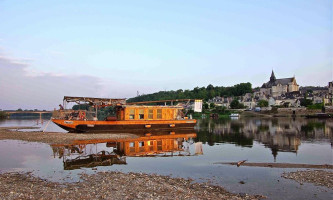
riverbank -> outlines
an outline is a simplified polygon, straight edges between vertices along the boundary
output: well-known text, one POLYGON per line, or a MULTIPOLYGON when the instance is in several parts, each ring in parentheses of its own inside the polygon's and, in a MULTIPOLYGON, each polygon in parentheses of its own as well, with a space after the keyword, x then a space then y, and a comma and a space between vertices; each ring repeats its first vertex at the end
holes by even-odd
POLYGON ((316 170, 307 170, 305 171, 298 171, 294 172, 284 173, 282 175, 283 178, 290 179, 294 180, 298 182, 302 185, 305 182, 314 184, 320 186, 324 186, 328 188, 333 189, 333 173, 332 171, 316 170))
POLYGON ((77 140, 86 140, 115 139, 121 139, 134 138, 138 138, 139 136, 132 134, 127 133, 107 134, 87 134, 65 133, 54 132, 28 131, 19 131, 25 129, 34 129, 34 127, 0 127, 0 140, 8 140, 6 139, 15 140, 21 140, 31 142, 40 142, 50 144, 70 144, 77 140))
POLYGON ((47 181, 33 176, 29 173, 6 173, 0 175, 0 199, 233 199, 237 200, 244 199, 261 199, 265 197, 260 195, 234 194, 227 191, 222 187, 210 185, 206 183, 192 183, 190 179, 176 178, 171 178, 167 176, 150 175, 139 173, 129 173, 127 174, 119 172, 100 172, 93 175, 81 174, 81 181, 74 183, 59 183, 47 181))

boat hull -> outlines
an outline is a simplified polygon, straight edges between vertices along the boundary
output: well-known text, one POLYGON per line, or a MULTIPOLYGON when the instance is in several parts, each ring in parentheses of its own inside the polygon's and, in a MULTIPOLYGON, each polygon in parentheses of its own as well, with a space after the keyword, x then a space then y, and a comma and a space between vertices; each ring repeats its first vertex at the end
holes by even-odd
POLYGON ((96 133, 115 132, 128 131, 143 130, 141 129, 150 130, 167 130, 192 128, 196 125, 196 120, 161 120, 157 121, 142 120, 120 121, 88 121, 70 120, 52 119, 52 121, 60 127, 70 132, 83 133, 96 133))

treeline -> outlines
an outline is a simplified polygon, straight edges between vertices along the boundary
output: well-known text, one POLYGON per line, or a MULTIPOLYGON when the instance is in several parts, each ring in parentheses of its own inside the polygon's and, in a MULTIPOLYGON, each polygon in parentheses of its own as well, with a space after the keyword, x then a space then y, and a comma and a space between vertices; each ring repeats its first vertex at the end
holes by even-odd
POLYGON ((7 117, 7 113, 3 111, 0 111, 0 119, 5 119, 7 117))
POLYGON ((207 100, 217 96, 227 97, 234 96, 241 96, 245 94, 246 93, 252 93, 252 87, 251 83, 247 82, 249 83, 242 83, 229 87, 218 86, 214 86, 210 84, 206 87, 197 87, 192 90, 184 90, 180 89, 176 91, 161 91, 156 93, 143 95, 128 99, 127 102, 131 102, 152 101, 160 100, 179 99, 202 99, 207 101, 207 100))

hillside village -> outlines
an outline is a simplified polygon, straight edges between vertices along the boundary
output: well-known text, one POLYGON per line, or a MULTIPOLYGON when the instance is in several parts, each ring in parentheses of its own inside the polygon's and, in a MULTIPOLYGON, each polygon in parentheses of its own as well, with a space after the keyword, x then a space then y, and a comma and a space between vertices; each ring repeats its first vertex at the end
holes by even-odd
POLYGON ((245 95, 237 97, 225 97, 217 96, 213 98, 208 100, 209 105, 213 104, 216 106, 222 106, 228 108, 232 108, 231 103, 235 99, 247 109, 253 109, 258 106, 263 107, 257 104, 261 101, 267 102, 267 106, 264 106, 269 108, 273 107, 288 108, 297 108, 306 106, 311 105, 316 105, 320 106, 324 104, 326 106, 332 106, 333 82, 329 82, 326 87, 301 87, 298 85, 295 77, 277 79, 273 70, 269 81, 265 83, 259 88, 254 89, 252 93, 246 93, 245 95))

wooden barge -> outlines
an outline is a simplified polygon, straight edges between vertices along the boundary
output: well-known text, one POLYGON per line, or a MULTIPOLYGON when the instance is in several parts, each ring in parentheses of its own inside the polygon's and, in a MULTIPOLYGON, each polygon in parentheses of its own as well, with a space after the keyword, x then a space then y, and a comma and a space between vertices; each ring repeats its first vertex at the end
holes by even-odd
POLYGON ((65 110, 61 109, 54 112, 52 120, 53 122, 62 128, 70 132, 84 133, 110 132, 117 131, 115 132, 124 131, 132 131, 140 129, 150 129, 171 130, 177 128, 192 128, 196 125, 196 120, 185 117, 182 111, 184 107, 180 106, 164 106, 132 105, 128 105, 121 99, 105 99, 97 98, 75 97, 64 97, 64 101, 69 102, 86 101, 96 108, 95 113, 87 110, 65 110), (97 120, 97 107, 114 106, 117 114, 112 117, 108 117, 104 120, 97 120))

